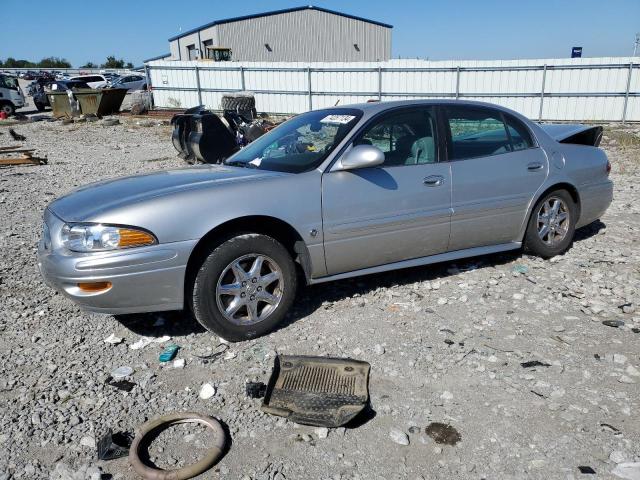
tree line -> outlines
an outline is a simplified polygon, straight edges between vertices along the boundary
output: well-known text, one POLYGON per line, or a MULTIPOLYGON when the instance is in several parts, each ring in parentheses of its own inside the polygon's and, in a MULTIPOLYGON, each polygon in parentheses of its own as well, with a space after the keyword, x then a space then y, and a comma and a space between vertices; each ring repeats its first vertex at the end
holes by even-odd
MULTIPOLYGON (((9 57, 4 60, 0 59, 0 68, 50 68, 72 68, 71 64, 67 59, 52 56, 44 58, 38 62, 34 62, 27 60, 9 57)), ((118 59, 114 56, 107 56, 106 61, 101 64, 97 64, 90 61, 78 68, 97 68, 120 69, 130 69, 135 67, 131 62, 127 62, 123 59, 118 59)))

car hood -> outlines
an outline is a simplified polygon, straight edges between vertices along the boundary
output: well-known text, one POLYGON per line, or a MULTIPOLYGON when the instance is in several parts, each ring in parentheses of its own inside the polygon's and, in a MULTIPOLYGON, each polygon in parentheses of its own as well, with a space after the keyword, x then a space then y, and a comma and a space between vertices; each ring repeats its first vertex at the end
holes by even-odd
POLYGON ((89 221, 100 213, 152 199, 157 197, 166 196, 194 189, 206 189, 241 182, 254 181, 288 174, 254 169, 216 165, 205 165, 118 178, 86 185, 52 202, 48 208, 57 216, 66 222, 78 222, 89 221))

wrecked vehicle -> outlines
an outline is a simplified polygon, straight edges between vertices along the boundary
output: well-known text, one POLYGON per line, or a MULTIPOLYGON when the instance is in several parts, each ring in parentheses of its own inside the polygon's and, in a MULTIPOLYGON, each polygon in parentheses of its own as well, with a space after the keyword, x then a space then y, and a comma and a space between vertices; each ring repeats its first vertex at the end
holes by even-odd
POLYGON ((87 89, 91 88, 84 82, 75 80, 59 80, 46 83, 42 82, 36 82, 30 86, 29 94, 32 96, 34 104, 38 111, 44 111, 47 106, 50 106, 50 101, 48 95, 47 96, 48 91, 59 91, 57 92, 79 89, 87 89))
POLYGON ((280 324, 295 300, 298 278, 310 284, 522 248, 547 259, 568 250, 576 229, 597 220, 611 204, 613 189, 607 155, 598 147, 602 127, 539 125, 506 108, 479 102, 444 100, 357 104, 308 112, 292 118, 238 151, 221 165, 207 165, 109 180, 86 186, 49 204, 44 213, 43 235, 38 250, 38 265, 46 281, 72 300, 90 310, 112 314, 182 309, 191 310, 201 325, 227 339, 239 341, 265 334, 280 324))

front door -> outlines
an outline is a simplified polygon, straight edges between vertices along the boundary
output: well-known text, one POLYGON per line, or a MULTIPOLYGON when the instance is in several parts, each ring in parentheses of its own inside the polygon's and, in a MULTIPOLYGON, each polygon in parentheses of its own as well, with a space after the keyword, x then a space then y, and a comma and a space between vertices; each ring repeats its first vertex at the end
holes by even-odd
POLYGON ((449 247, 451 251, 474 247, 506 243, 517 241, 532 198, 543 183, 548 173, 548 161, 542 149, 536 146, 530 133, 525 125, 514 117, 490 108, 470 106, 446 106, 444 110, 448 132, 447 147, 453 178, 452 199, 451 239, 449 247))
POLYGON ((325 256, 328 274, 335 274, 445 252, 449 241, 451 202, 451 174, 449 164, 439 162, 439 154, 435 110, 430 107, 412 108, 388 113, 373 122, 354 140, 353 145, 368 144, 381 148, 385 155, 385 162, 381 166, 348 171, 325 172, 322 179, 322 201, 325 256))

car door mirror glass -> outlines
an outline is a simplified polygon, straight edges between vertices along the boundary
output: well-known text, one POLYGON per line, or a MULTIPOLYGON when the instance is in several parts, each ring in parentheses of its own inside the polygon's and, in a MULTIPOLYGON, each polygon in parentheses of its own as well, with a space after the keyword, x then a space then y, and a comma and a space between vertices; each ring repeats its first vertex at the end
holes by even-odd
POLYGON ((339 166, 337 170, 352 170, 377 166, 383 164, 385 159, 385 155, 378 147, 371 145, 356 145, 343 156, 340 160, 339 166))

